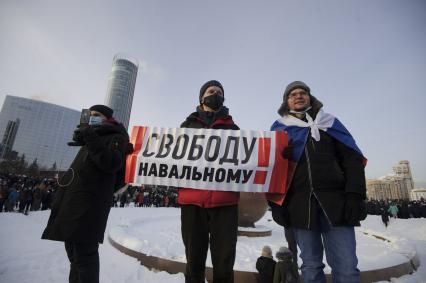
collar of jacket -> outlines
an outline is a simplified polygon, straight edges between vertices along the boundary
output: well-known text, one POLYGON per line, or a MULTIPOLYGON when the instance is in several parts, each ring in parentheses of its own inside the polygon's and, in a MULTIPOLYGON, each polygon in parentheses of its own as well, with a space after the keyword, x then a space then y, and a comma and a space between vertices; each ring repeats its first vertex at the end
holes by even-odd
POLYGON ((230 115, 228 116, 216 119, 211 125, 207 125, 202 119, 198 117, 194 117, 194 119, 202 124, 206 128, 212 128, 217 125, 232 125, 235 123, 230 115))
POLYGON ((124 136, 128 137, 128 134, 126 130, 122 124, 111 124, 107 123, 97 127, 95 127, 95 131, 98 135, 103 136, 101 135, 116 134, 120 134, 124 136))

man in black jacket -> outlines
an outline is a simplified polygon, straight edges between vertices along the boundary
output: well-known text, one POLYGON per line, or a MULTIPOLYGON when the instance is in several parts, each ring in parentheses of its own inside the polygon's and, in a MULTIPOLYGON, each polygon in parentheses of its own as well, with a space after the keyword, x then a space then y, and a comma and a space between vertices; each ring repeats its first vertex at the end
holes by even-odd
POLYGON ((297 244, 301 250, 302 264, 301 268, 304 282, 325 282, 323 258, 323 252, 325 248, 327 261, 332 270, 333 282, 360 282, 359 271, 357 267, 356 246, 354 227, 360 225, 359 221, 366 218, 366 210, 364 200, 366 196, 366 187, 364 171, 364 166, 366 161, 351 135, 338 119, 322 110, 322 103, 312 96, 309 87, 301 81, 295 81, 288 85, 283 96, 283 102, 278 112, 282 117, 273 124, 272 130, 286 130, 289 137, 289 147, 283 150, 283 157, 289 159, 288 184, 288 192, 282 205, 270 202, 274 220, 279 224, 293 229, 297 244))
MULTIPOLYGON (((238 212, 239 192, 201 190, 186 188, 179 188, 178 202, 181 206, 181 230, 187 260, 185 278, 186 283, 198 283, 205 282, 205 265, 209 243, 213 268, 213 282, 232 283, 234 279, 233 268, 235 259, 238 223, 238 212)), ((227 107, 223 105, 224 99, 224 89, 220 82, 212 80, 205 83, 200 89, 199 102, 196 112, 191 113, 181 125, 182 128, 237 130, 240 128, 234 123, 227 107)))
POLYGON ((124 185, 124 172, 126 155, 131 153, 132 149, 129 143, 129 137, 123 125, 116 122, 112 116, 113 110, 103 105, 95 105, 90 108, 91 114, 88 126, 80 127, 75 131, 73 138, 76 144, 83 145, 65 175, 58 182, 60 187, 56 194, 47 226, 41 238, 65 242, 65 247, 70 263, 69 283, 93 283, 99 282, 99 266, 98 243, 102 243, 109 213, 112 202, 114 190, 124 185))

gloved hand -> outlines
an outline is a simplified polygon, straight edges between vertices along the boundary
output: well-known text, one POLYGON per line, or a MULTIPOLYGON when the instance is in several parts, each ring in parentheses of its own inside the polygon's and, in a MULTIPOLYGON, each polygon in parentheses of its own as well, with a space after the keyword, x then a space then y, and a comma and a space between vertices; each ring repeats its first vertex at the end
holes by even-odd
POLYGON ((290 221, 288 212, 287 208, 285 204, 281 205, 281 206, 271 201, 268 201, 268 203, 271 209, 273 219, 277 224, 282 226, 285 227, 290 227, 290 221))
POLYGON ((81 134, 81 129, 80 125, 78 125, 76 130, 74 131, 72 139, 74 141, 77 143, 83 144, 83 140, 81 134))
POLYGON ((293 155, 293 146, 289 144, 289 145, 282 150, 281 154, 282 158, 287 159, 292 159, 293 155))
POLYGON ((86 143, 98 137, 98 135, 96 132, 94 127, 90 126, 84 126, 86 127, 81 127, 76 130, 75 133, 78 129, 79 131, 79 135, 80 135, 83 142, 86 143))
POLYGON ((364 220, 367 216, 366 205, 364 201, 362 196, 356 193, 346 193, 345 198, 345 209, 344 213, 345 222, 350 225, 356 226, 359 225, 359 221, 364 220))

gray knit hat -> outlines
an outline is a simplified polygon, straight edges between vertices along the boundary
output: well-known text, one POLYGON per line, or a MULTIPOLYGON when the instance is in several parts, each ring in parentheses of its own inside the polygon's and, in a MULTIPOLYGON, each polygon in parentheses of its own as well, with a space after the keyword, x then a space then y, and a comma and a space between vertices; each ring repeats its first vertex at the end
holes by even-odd
POLYGON ((292 83, 288 84, 284 92, 283 97, 283 101, 279 109, 278 110, 278 114, 281 116, 288 113, 289 111, 287 104, 288 95, 294 90, 299 88, 304 90, 309 94, 312 108, 317 108, 318 110, 323 106, 322 103, 318 100, 311 94, 309 86, 305 83, 301 81, 293 81, 292 83))

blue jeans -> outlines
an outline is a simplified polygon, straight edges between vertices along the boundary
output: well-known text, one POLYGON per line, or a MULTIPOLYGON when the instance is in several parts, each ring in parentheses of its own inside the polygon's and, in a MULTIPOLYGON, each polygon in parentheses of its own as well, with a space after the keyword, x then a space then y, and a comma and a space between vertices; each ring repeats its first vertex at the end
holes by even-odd
POLYGON ((301 269, 304 282, 307 283, 326 282, 323 269, 325 266, 323 263, 323 252, 325 248, 327 262, 330 266, 332 270, 332 280, 334 283, 345 282, 345 283, 360 282, 360 272, 357 267, 358 261, 356 254, 356 243, 354 227, 342 226, 334 227, 329 224, 323 212, 319 208, 318 212, 319 228, 314 230, 295 229, 293 228, 297 244, 301 251, 302 264, 301 269))

